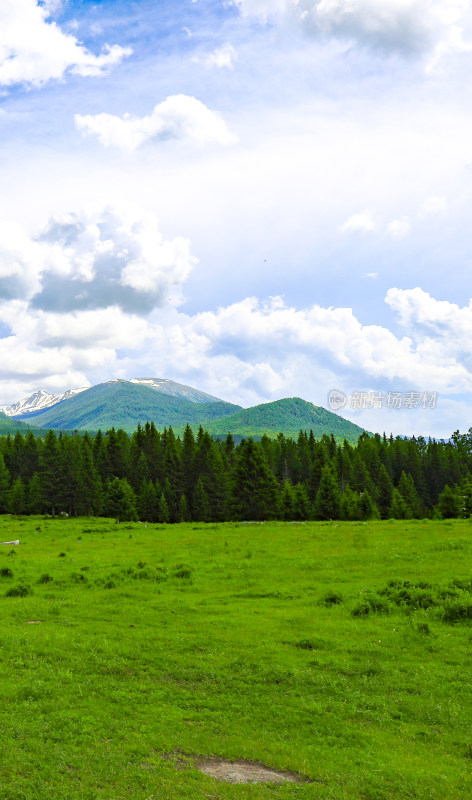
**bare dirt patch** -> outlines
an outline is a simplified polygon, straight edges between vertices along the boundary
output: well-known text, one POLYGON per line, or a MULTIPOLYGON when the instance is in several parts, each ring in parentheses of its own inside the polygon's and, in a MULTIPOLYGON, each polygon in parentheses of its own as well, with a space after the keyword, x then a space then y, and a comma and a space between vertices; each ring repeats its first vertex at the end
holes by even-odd
POLYGON ((279 771, 266 766, 260 763, 242 760, 232 762, 221 759, 214 758, 200 761, 196 763, 196 767, 202 772, 218 780, 233 784, 240 783, 276 783, 278 784, 286 782, 296 783, 305 782, 305 779, 295 773, 279 771))
POLYGON ((263 763, 246 760, 229 761, 221 758, 213 757, 205 759, 179 753, 163 756, 171 759, 180 770, 191 765, 201 772, 217 780, 231 784, 282 783, 288 782, 293 783, 305 783, 310 781, 300 774, 288 771, 277 770, 267 766, 263 763))

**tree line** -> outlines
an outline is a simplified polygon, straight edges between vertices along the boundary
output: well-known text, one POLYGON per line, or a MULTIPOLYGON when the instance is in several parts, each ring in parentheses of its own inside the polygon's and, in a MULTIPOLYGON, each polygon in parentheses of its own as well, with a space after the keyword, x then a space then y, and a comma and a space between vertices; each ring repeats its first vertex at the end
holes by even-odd
POLYGON ((316 440, 313 433, 300 432, 297 441, 279 434, 274 440, 264 436, 258 442, 248 437, 236 445, 231 435, 216 440, 200 427, 196 436, 188 425, 180 438, 169 428, 160 433, 151 422, 129 435, 120 429, 90 434, 49 432, 42 440, 31 432, 0 437, 0 513, 91 515, 155 522, 250 520, 282 519, 287 520, 330 519, 363 520, 380 518, 467 517, 472 514, 472 429, 466 434, 454 433, 449 441, 362 434, 356 445, 337 442, 333 435, 316 440))

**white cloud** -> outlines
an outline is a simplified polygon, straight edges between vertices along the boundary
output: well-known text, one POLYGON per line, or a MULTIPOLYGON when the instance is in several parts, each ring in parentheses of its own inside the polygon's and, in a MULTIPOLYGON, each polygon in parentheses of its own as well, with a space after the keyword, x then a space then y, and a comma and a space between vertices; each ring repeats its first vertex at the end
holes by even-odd
POLYGON ((194 58, 197 62, 201 61, 206 68, 225 68, 234 69, 234 63, 237 57, 237 53, 234 47, 228 42, 221 47, 217 49, 203 58, 198 57, 194 58))
POLYGON ((436 196, 432 196, 427 198, 422 205, 420 212, 421 215, 426 217, 433 216, 442 212, 446 210, 447 206, 447 202, 445 198, 436 196))
POLYGON ((169 139, 192 141, 201 146, 213 143, 224 145, 232 144, 234 140, 221 116, 216 112, 209 109, 196 98, 181 94, 169 97, 155 107, 151 115, 144 117, 134 117, 128 114, 121 117, 104 113, 96 115, 74 115, 77 128, 85 133, 97 136, 101 144, 106 147, 112 146, 123 149, 135 150, 147 142, 162 141, 169 139))
POLYGON ((411 224, 409 220, 405 218, 392 220, 387 226, 387 232, 392 238, 399 239, 403 238, 409 234, 411 228, 411 224))
POLYGON ((107 209, 98 213, 82 216, 70 214, 52 218, 39 235, 31 236, 17 225, 0 224, 0 299, 27 299, 35 308, 53 312, 66 313, 75 310, 90 310, 115 306, 132 313, 147 315, 153 308, 179 304, 181 297, 181 286, 197 261, 190 253, 190 242, 182 237, 177 237, 170 241, 165 240, 159 230, 156 218, 150 213, 107 209), (169 303, 169 292, 174 298, 169 303))
POLYGON ((463 28, 470 23, 470 3, 463 0, 237 0, 243 14, 274 22, 282 27, 300 29, 310 35, 318 37, 333 37, 354 41, 365 46, 406 55, 433 51, 433 58, 430 63, 431 69, 443 55, 468 50, 470 45, 463 40, 463 28))
POLYGON ((367 211, 361 213, 357 213, 349 217, 340 227, 341 231, 345 233, 356 232, 366 232, 366 233, 375 231, 376 227, 375 221, 372 214, 367 211))
POLYGON ((94 55, 72 35, 64 33, 57 24, 49 19, 49 14, 56 4, 38 5, 36 0, 2 0, 0 7, 0 85, 9 86, 20 83, 40 86, 51 79, 60 79, 68 72, 84 76, 95 76, 103 74, 121 62, 124 57, 130 55, 131 50, 117 45, 106 45, 100 55, 94 55))
MULTIPOLYGON (((65 389, 118 376, 131 378, 142 374, 163 375, 189 383, 224 398, 247 405, 288 396, 301 396, 319 405, 326 405, 327 392, 335 386, 350 394, 354 391, 436 391, 440 396, 472 392, 472 300, 465 308, 435 299, 419 288, 412 290, 390 289, 386 300, 409 335, 397 336, 384 326, 362 324, 350 308, 324 308, 318 305, 298 310, 277 297, 261 302, 253 298, 192 316, 172 311, 167 321, 157 313, 145 319, 117 307, 59 313, 29 305, 27 300, 5 302, 0 308, 0 321, 10 327, 11 335, 0 340, 0 376, 4 390, 1 402, 13 400, 38 385, 65 389), (9 390, 23 380, 24 389, 13 396, 9 390)), ((442 419, 439 408, 434 413, 434 424, 426 431, 424 424, 433 419, 432 411, 421 418, 423 427, 418 427, 420 416, 412 417, 413 412, 357 414, 355 421, 367 427, 396 432, 450 434, 451 407, 442 419)))
POLYGON ((368 272, 370 273, 366 273, 361 276, 363 278, 374 279, 378 278, 379 274, 378 272, 368 272))

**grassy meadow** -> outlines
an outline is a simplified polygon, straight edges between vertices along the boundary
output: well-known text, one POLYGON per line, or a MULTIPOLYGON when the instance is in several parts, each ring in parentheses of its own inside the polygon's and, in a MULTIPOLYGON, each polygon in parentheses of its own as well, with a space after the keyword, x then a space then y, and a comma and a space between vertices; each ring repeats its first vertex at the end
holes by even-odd
POLYGON ((0 800, 201 800, 319 798, 337 800, 469 800, 472 795, 472 523, 466 520, 353 523, 303 523, 147 525, 99 519, 4 518, 0 517, 0 541, 20 539, 20 546, 0 545, 0 596, 1 720, 0 800), (248 759, 305 775, 311 782, 296 784, 231 785, 198 772, 190 756, 248 759))

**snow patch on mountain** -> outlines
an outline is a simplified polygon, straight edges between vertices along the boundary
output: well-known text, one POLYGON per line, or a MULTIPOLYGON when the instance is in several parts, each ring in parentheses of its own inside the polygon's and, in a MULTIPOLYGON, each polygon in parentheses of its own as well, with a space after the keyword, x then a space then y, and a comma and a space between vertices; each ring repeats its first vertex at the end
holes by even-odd
POLYGON ((64 400, 66 400, 90 387, 84 387, 68 390, 60 395, 55 395, 39 389, 27 397, 9 406, 0 407, 0 411, 10 417, 17 417, 46 409, 51 407, 64 400))
MULTIPOLYGON (((27 397, 9 406, 0 407, 0 411, 10 417, 19 417, 33 414, 52 407, 65 400, 69 399, 91 387, 84 387, 69 390, 60 395, 55 395, 39 389, 27 397)), ((206 403, 220 401, 220 398, 207 394, 192 387, 175 382, 169 379, 143 377, 129 380, 129 382, 146 386, 154 390, 174 397, 183 398, 194 403, 206 403)), ((122 382, 127 383, 122 379, 115 379, 106 382, 110 384, 122 382)))
POLYGON ((131 379, 129 382, 147 386, 152 389, 174 397, 183 398, 194 403, 205 403, 219 401, 221 399, 208 394, 189 386, 178 383, 168 379, 142 377, 144 378, 131 379))

